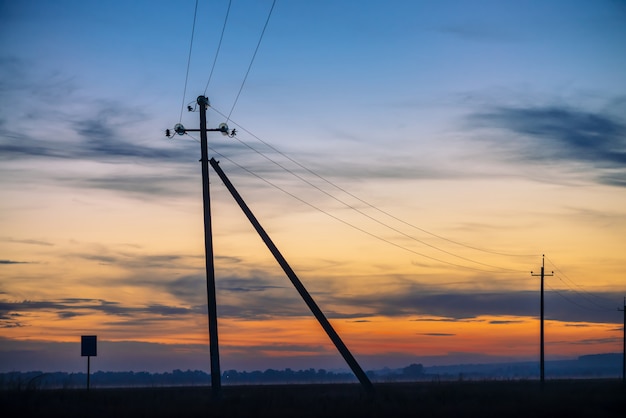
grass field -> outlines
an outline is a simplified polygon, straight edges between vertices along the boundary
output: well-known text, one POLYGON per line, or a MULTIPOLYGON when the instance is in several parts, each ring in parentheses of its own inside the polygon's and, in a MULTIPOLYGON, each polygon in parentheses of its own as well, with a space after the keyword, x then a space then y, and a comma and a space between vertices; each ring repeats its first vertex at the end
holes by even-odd
POLYGON ((375 397, 367 397, 358 384, 235 386, 224 386, 220 400, 212 400, 210 387, 142 388, 74 390, 10 390, 0 392, 0 409, 3 417, 85 417, 89 418, 110 417, 116 418, 129 417, 455 417, 594 417, 626 417, 626 389, 619 380, 564 380, 546 382, 543 390, 537 381, 432 382, 412 383, 377 384, 375 397))

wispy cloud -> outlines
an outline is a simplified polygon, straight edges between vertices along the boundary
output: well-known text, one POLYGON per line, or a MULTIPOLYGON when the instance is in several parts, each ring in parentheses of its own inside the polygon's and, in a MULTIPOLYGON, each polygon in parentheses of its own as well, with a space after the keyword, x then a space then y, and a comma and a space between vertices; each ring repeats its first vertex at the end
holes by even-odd
POLYGON ((151 304, 140 306, 136 306, 124 305, 118 302, 96 299, 67 298, 63 299, 44 301, 27 300, 14 302, 8 301, 0 301, 0 316, 6 318, 28 312, 34 312, 43 311, 55 313, 61 318, 70 318, 75 316, 84 315, 95 312, 113 316, 128 317, 135 315, 144 314, 163 316, 175 316, 186 315, 194 312, 192 308, 159 304, 151 304))
POLYGON ((475 127, 503 129, 516 135, 499 135, 489 139, 493 147, 510 153, 510 160, 519 162, 554 161, 577 163, 582 163, 595 170, 595 178, 600 183, 617 186, 626 186, 626 122, 607 112, 592 112, 565 106, 535 107, 494 107, 491 111, 477 112, 470 116, 470 120, 475 127))
MULTIPOLYGON (((421 315, 447 318, 443 321, 471 320, 481 316, 498 316, 539 317, 539 292, 527 291, 508 291, 483 293, 470 291, 466 292, 457 290, 451 291, 442 289, 437 293, 425 293, 417 286, 408 286, 402 289, 373 294, 344 296, 336 295, 328 300, 347 309, 362 309, 367 306, 372 315, 393 316, 421 315)), ((611 310, 601 310, 596 306, 589 306, 577 293, 562 290, 558 293, 547 291, 545 296, 546 318, 568 322, 589 322, 608 323, 615 322, 615 317, 611 310)), ((511 323, 507 320, 492 320, 494 324, 511 323)), ((609 301, 611 295, 605 295, 609 301)), ((414 319, 419 322, 424 319, 414 319)))
POLYGON ((480 22, 476 21, 472 22, 464 21, 466 22, 446 25, 438 28, 438 31, 447 34, 454 36, 463 40, 478 42, 509 42, 517 40, 517 38, 510 30, 485 22, 480 22))
POLYGON ((610 343, 616 343, 620 341, 620 338, 614 337, 612 338, 602 338, 584 339, 577 341, 567 342, 565 342, 569 344, 582 345, 594 345, 610 343))
POLYGON ((8 242, 12 243, 21 244, 31 245, 44 246, 54 246, 55 244, 45 241, 30 239, 18 239, 10 237, 0 237, 0 241, 8 242))

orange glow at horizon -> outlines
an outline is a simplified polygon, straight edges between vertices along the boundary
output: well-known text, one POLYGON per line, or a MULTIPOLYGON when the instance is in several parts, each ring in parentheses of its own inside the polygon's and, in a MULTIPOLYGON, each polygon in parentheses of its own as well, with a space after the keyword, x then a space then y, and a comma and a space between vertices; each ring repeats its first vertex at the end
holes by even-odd
MULTIPOLYGON (((332 324, 348 347, 357 358, 361 356, 402 354, 414 356, 418 361, 421 356, 434 356, 460 352, 490 355, 505 358, 533 358, 539 351, 539 324, 537 318, 498 316, 481 316, 476 318, 456 320, 430 316, 412 316, 408 317, 376 317, 349 319, 331 319, 332 324)), ((140 325, 125 325, 123 320, 113 321, 107 316, 89 315, 60 319, 50 314, 43 314, 29 319, 41 331, 34 335, 28 326, 5 330, 5 337, 17 340, 38 340, 52 342, 77 342, 80 335, 97 334, 100 341, 134 341, 172 345, 198 345, 201 350, 208 345, 205 316, 199 315, 177 320, 164 318, 147 322, 152 325, 148 331, 140 325)), ((227 357, 230 353, 243 352, 261 357, 279 357, 329 355, 338 355, 334 347, 316 320, 310 316, 272 319, 250 320, 224 318, 219 320, 221 353, 227 357)), ((615 352, 621 349, 621 330, 614 324, 582 323, 567 323, 556 321, 546 321, 546 358, 562 358, 602 352, 615 352)))

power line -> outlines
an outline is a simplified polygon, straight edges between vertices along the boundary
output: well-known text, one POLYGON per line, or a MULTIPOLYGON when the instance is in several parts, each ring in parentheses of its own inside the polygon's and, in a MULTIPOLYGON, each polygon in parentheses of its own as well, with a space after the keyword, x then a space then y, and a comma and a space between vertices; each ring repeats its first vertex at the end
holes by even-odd
POLYGON ((258 51, 265 32, 276 3, 276 0, 274 0, 271 7, 269 12, 264 26, 260 36, 255 50, 241 85, 234 102, 228 115, 226 123, 230 122, 230 117, 232 114, 237 103, 251 69, 256 56, 258 51))
MULTIPOLYGON (((208 147, 215 153, 251 175, 259 179, 274 188, 295 199, 317 211, 358 231, 395 247, 419 256, 441 263, 464 269, 483 272, 494 273, 503 273, 503 271, 497 271, 481 269, 462 265, 439 259, 416 251, 375 234, 353 224, 299 197, 285 189, 268 180, 262 176, 241 165, 212 147, 208 147)), ((187 133, 185 134, 197 142, 198 139, 187 133)), ((506 269, 498 268, 502 270, 506 269)))
POLYGON ((561 278, 558 274, 556 277, 564 284, 568 287, 573 294, 577 295, 585 301, 594 306, 594 308, 589 307, 588 309, 592 310, 601 311, 613 311, 613 309, 609 308, 606 307, 599 304, 593 300, 587 297, 582 293, 576 290, 563 280, 561 278))
POLYGON ((428 243, 412 236, 396 228, 377 219, 354 206, 342 200, 316 185, 269 157, 265 154, 246 143, 235 137, 238 142, 252 150, 293 176, 350 209, 355 211, 361 215, 403 236, 421 244, 457 258, 473 263, 492 268, 510 271, 517 271, 515 270, 496 266, 478 261, 462 256, 456 254, 428 243))
MULTIPOLYGON (((471 259, 457 254, 421 240, 410 235, 372 216, 342 200, 316 185, 307 180, 301 176, 247 143, 236 137, 237 141, 283 170, 350 209, 355 211, 369 219, 406 237, 421 244, 452 256, 473 263, 502 270, 517 271, 517 270, 496 266, 471 259)), ((514 255, 485 250, 456 242, 418 227, 390 214, 358 197, 311 170, 261 139, 240 125, 233 121, 234 124, 238 126, 245 132, 249 134, 270 148, 313 175, 346 194, 363 203, 369 207, 387 216, 413 228, 443 240, 472 249, 498 255, 507 256, 528 257, 531 255, 514 255)), ((212 107, 214 111, 223 117, 227 117, 223 113, 212 107)))
POLYGON ((606 309, 602 308, 602 309, 588 307, 583 305, 568 297, 565 294, 558 290, 548 284, 546 284, 547 287, 565 300, 583 309, 593 311, 606 311, 608 310, 613 311, 613 309, 606 309))
POLYGON ((212 66, 204 91, 204 95, 205 97, 216 65, 216 64, 221 47, 227 23, 232 2, 232 0, 229 0, 228 6, 225 17, 218 45, 212 66))
POLYGON ((584 295, 592 296, 600 300, 607 302, 610 300, 596 295, 587 291, 581 286, 576 283, 571 279, 560 269, 556 265, 553 261, 546 257, 546 258, 550 263, 556 269, 559 274, 558 278, 563 283, 573 292, 578 295, 589 303, 595 306, 601 310, 607 310, 605 311, 613 310, 599 304, 593 300, 584 295), (559 277, 562 276, 575 286, 579 288, 585 295, 575 289, 570 285, 563 280, 559 277))
POLYGON ((195 31, 195 27, 197 14, 198 4, 198 0, 196 0, 195 5, 191 37, 189 50, 187 66, 185 79, 181 106, 179 120, 179 124, 182 120, 182 116, 185 105, 185 100, 188 81, 192 51, 195 31))

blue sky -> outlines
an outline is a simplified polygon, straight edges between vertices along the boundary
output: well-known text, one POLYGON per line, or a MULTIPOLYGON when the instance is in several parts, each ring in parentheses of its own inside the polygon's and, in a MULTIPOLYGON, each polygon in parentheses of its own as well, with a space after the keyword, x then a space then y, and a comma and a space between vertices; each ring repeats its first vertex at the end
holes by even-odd
MULTIPOLYGON (((102 368, 203 368, 206 343, 199 148, 193 137, 164 138, 164 130, 179 122, 197 128, 199 114, 183 109, 205 91, 210 100, 209 128, 225 121, 240 131, 236 138, 209 135, 212 152, 319 303, 367 368, 421 361, 456 362, 486 356, 492 359, 536 358, 537 283, 529 274, 539 269, 542 253, 547 253, 547 269, 555 271, 547 314, 553 323, 547 356, 571 356, 619 349, 621 319, 616 313, 624 295, 626 178, 626 6, 621 1, 277 1, 248 76, 242 85, 273 1, 205 1, 199 3, 186 90, 185 85, 195 2, 0 1, 0 98, 0 261, 1 369, 44 367, 36 357, 63 370, 83 366, 74 359, 43 355, 50 343, 72 346, 81 334, 95 334, 117 354, 100 359, 102 368), (128 360, 127 344, 143 345, 155 358, 143 364, 128 360), (216 64, 211 74, 227 10, 228 19, 216 64), (491 352, 479 344, 485 335, 495 338, 491 352), (380 331, 390 327, 398 330, 392 339, 380 331), (466 352, 457 353, 452 346, 467 346, 466 352)), ((221 185, 213 176, 212 184, 219 310, 224 320, 224 368, 341 367, 341 360, 309 321, 307 311, 221 185), (306 323, 312 328, 309 338, 294 346, 294 332, 306 323)))

